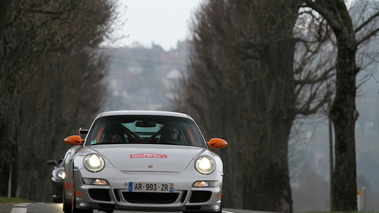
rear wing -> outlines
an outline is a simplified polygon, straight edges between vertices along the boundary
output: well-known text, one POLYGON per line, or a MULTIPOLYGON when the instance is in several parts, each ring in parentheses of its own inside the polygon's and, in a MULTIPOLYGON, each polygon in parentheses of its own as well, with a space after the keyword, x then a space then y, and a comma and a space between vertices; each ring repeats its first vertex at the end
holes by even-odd
POLYGON ((85 129, 81 128, 79 130, 79 134, 82 139, 84 139, 88 133, 89 131, 89 129, 85 129))

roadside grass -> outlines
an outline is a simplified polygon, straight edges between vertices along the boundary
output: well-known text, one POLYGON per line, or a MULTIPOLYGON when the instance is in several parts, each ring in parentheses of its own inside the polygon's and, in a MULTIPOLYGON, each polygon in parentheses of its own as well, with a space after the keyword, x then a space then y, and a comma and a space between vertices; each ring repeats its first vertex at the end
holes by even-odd
POLYGON ((0 203, 21 203, 32 202, 28 200, 27 199, 17 198, 16 198, 0 197, 0 203))
POLYGON ((28 203, 32 202, 26 199, 18 198, 16 198, 0 197, 0 209, 1 209, 6 206, 11 205, 15 203, 28 203))

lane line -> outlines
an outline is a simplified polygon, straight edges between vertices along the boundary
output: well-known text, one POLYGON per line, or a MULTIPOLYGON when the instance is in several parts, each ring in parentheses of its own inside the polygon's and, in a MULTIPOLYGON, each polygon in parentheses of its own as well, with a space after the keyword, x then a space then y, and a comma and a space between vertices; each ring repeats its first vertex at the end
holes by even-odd
POLYGON ((19 204, 15 204, 14 206, 21 207, 25 207, 29 205, 31 203, 17 203, 19 204))
POLYGON ((27 212, 27 208, 26 207, 31 203, 16 203, 18 204, 14 204, 14 208, 12 208, 11 213, 25 213, 27 212))
POLYGON ((12 208, 12 209, 11 213, 26 213, 27 212, 27 208, 12 208))

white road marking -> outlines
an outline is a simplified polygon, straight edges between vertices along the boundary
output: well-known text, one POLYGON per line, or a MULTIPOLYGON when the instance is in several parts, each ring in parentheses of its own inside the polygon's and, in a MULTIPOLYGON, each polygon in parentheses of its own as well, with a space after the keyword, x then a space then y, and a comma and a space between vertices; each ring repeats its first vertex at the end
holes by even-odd
POLYGON ((14 206, 19 207, 25 207, 31 203, 17 203, 19 204, 15 204, 14 206))
POLYGON ((27 212, 27 208, 23 208, 23 207, 27 207, 30 203, 16 203, 18 204, 14 204, 14 207, 16 208, 12 208, 12 209, 11 213, 25 213, 27 212))
POLYGON ((11 213, 26 213, 27 212, 27 208, 12 208, 12 209, 11 213))

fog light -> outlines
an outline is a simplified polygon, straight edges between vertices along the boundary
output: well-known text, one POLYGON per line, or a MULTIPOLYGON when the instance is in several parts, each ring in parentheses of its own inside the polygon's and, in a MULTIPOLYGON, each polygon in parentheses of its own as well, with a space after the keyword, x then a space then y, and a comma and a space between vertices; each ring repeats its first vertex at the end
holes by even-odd
POLYGON ((193 187, 217 187, 218 183, 218 181, 197 181, 193 183, 193 187))
POLYGON ((110 184, 106 181, 108 180, 102 179, 86 178, 82 178, 82 180, 83 184, 90 185, 99 185, 106 186, 110 184))

